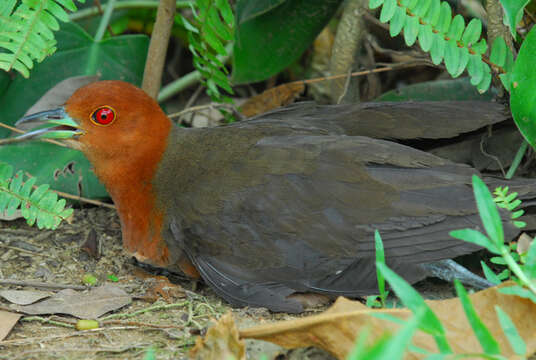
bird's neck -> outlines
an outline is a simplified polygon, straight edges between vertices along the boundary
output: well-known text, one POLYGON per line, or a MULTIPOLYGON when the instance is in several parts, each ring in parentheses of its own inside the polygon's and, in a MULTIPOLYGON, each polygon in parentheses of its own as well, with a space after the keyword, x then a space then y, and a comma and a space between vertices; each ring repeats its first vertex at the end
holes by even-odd
POLYGON ((125 249, 139 260, 157 266, 167 266, 169 257, 169 251, 161 235, 164 218, 164 214, 157 202, 152 183, 156 169, 166 149, 168 136, 172 126, 169 120, 162 124, 160 128, 149 131, 144 139, 140 139, 132 149, 122 149, 129 156, 123 156, 119 159, 93 159, 89 158, 95 165, 95 173, 105 186, 116 205, 121 221, 123 245, 125 249))

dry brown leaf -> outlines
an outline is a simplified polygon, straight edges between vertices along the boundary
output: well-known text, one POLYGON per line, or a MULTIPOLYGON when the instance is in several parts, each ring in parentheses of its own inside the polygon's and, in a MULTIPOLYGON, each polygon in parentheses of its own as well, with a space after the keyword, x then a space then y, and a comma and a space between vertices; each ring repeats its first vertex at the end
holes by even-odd
POLYGON ((68 314, 79 318, 88 319, 94 319, 106 313, 120 308, 129 304, 132 300, 130 296, 122 289, 114 285, 107 284, 102 286, 92 289, 87 292, 78 292, 74 290, 68 289, 60 291, 53 296, 43 301, 33 304, 25 306, 14 306, 13 308, 20 312, 33 315, 44 314, 68 314))
MULTIPOLYGON (((386 333, 394 333, 400 326, 392 322, 375 318, 370 313, 386 313, 404 319, 409 317, 411 313, 406 309, 369 309, 359 302, 340 297, 332 307, 322 314, 295 320, 262 325, 240 331, 240 337, 269 341, 288 348, 314 346, 322 348, 340 359, 345 359, 352 348, 357 335, 363 328, 368 327, 370 332, 369 340, 373 341, 386 333)), ((533 354, 536 350, 536 323, 532 316, 536 311, 536 305, 527 299, 498 293, 498 286, 470 295, 471 300, 480 318, 487 326, 500 345, 503 356, 512 357, 514 353, 502 331, 494 308, 497 304, 510 316, 527 345, 527 354, 533 354)), ((482 349, 467 320, 458 298, 444 300, 426 301, 439 318, 446 330, 448 339, 455 353, 480 353, 482 349)), ((418 331, 412 340, 415 345, 433 352, 438 352, 435 343, 431 336, 418 331)), ((406 354, 405 359, 415 359, 420 358, 415 354, 406 354)), ((513 283, 506 283, 501 286, 511 286, 513 283)))
POLYGON ((50 297, 53 293, 52 292, 27 290, 0 290, 0 296, 12 303, 20 305, 28 305, 40 300, 50 297))
POLYGON ((245 102, 241 107, 241 112, 247 117, 257 115, 282 106, 288 105, 294 101, 304 90, 305 86, 303 82, 290 82, 292 83, 283 84, 267 90, 260 94, 252 97, 245 102))
POLYGON ((18 321, 21 316, 22 315, 10 312, 0 310, 0 342, 5 339, 10 332, 11 330, 18 321))
POLYGON ((241 360, 245 360, 245 342, 239 339, 239 333, 235 323, 231 312, 229 311, 219 319, 215 325, 208 329, 206 336, 204 338, 198 337, 195 345, 190 352, 190 359, 209 360, 232 359, 241 360))

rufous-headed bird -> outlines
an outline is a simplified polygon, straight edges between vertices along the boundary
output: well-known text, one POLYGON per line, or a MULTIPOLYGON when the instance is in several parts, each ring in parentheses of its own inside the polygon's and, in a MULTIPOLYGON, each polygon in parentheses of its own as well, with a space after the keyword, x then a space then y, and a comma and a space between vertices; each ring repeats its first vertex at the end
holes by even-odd
MULTIPOLYGON (((28 116, 23 122, 48 119, 55 126, 35 133, 58 131, 69 135, 92 163, 95 173, 105 186, 117 207, 121 222, 124 248, 141 261, 196 277, 200 276, 223 298, 235 305, 263 306, 275 311, 300 312, 303 306, 288 295, 299 292, 354 296, 376 293, 374 230, 379 230, 383 239, 388 265, 409 281, 416 282, 427 275, 420 265, 476 251, 479 247, 449 237, 449 230, 481 227, 471 188, 471 177, 476 170, 394 142, 356 135, 369 130, 359 126, 387 120, 376 127, 377 137, 394 137, 388 133, 407 131, 395 121, 404 116, 418 118, 418 105, 392 104, 351 107, 291 107, 250 120, 213 128, 194 129, 175 127, 155 101, 137 87, 121 81, 100 81, 78 89, 62 108, 28 116)), ((416 136, 433 135, 439 126, 432 126, 456 114, 457 108, 447 105, 424 106, 421 112, 432 124, 425 130, 412 130, 416 136)), ((471 125, 477 127, 481 118, 497 116, 499 121, 505 118, 498 109, 458 103, 460 113, 474 119, 471 125)), ((509 238, 517 232, 511 225, 505 224, 509 238)))

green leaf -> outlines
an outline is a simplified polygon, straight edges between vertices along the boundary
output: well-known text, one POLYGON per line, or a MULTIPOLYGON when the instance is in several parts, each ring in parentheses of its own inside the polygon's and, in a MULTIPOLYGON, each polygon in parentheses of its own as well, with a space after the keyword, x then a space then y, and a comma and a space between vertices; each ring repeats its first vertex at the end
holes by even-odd
POLYGON ((407 46, 412 46, 415 42, 417 38, 417 36, 419 32, 419 19, 415 16, 408 16, 404 25, 404 39, 407 46))
POLYGON ((429 307, 419 293, 408 283, 384 264, 380 262, 376 263, 377 268, 388 282, 390 286, 406 307, 407 307, 415 314, 424 311, 423 315, 421 329, 430 334, 435 338, 439 350, 443 353, 451 353, 452 351, 446 339, 445 330, 443 326, 433 311, 429 307))
POLYGON ((454 230, 449 233, 449 235, 457 239, 472 243, 485 248, 491 252, 495 254, 500 254, 500 251, 496 244, 482 233, 476 230, 467 228, 469 229, 454 230))
POLYGON ((440 35, 445 34, 448 32, 452 19, 452 14, 451 9, 448 3, 443 1, 442 0, 440 7, 440 14, 438 22, 436 29, 439 31, 440 35))
POLYGON ((494 202, 491 194, 484 182, 477 176, 473 175, 472 179, 473 189, 480 217, 484 227, 491 241, 493 241, 498 248, 502 247, 504 243, 504 235, 502 223, 498 210, 494 202))
POLYGON ((369 8, 371 9, 375 9, 383 5, 384 1, 385 0, 369 0, 369 8))
POLYGON ((433 27, 435 27, 437 24, 439 20, 440 14, 440 9, 441 5, 440 0, 432 0, 429 11, 427 13, 423 19, 433 27))
POLYGON ((501 293, 508 295, 513 295, 528 299, 532 301, 534 303, 536 303, 536 295, 531 291, 518 285, 514 285, 516 286, 504 287, 500 288, 497 290, 501 293))
POLYGON ((439 65, 443 59, 445 53, 446 43, 442 35, 438 34, 434 34, 434 38, 431 49, 430 48, 430 53, 432 61, 435 65, 439 65))
POLYGON ((457 294, 459 298, 467 318, 475 335, 486 354, 491 355, 500 355, 500 349, 499 345, 489 330, 482 321, 476 312, 465 289, 456 278, 454 282, 457 294))
POLYGON ((484 69, 484 73, 482 81, 478 84, 476 85, 479 92, 482 93, 486 92, 489 88, 491 84, 491 73, 488 65, 484 63, 483 65, 484 69))
POLYGON ((281 2, 278 6, 267 11, 258 16, 244 20, 238 10, 252 1, 240 0, 237 4, 237 11, 238 25, 235 34, 232 80, 234 84, 239 84, 264 80, 280 72, 296 60, 309 46, 332 17, 342 1, 338 0, 298 0, 281 2))
POLYGON ((382 23, 385 23, 391 20, 397 9, 398 8, 396 0, 385 0, 383 5, 381 11, 379 19, 382 23))
POLYGON ((428 25, 422 26, 420 27, 419 36, 418 34, 419 43, 423 51, 428 52, 429 52, 432 46, 434 35, 432 27, 429 23, 428 25))
POLYGON ((430 8, 432 1, 433 0, 421 0, 419 1, 418 1, 417 5, 414 9, 413 12, 417 17, 422 18, 423 18, 430 8))
MULTIPOLYGON (((225 22, 231 29, 234 29, 235 23, 234 13, 233 12, 228 0, 216 0, 216 6, 225 22)), ((256 1, 256 2, 258 6, 259 1, 256 1)))
POLYGON ((261 16, 273 10, 288 0, 264 0, 246 1, 242 0, 237 2, 236 7, 237 18, 238 24, 248 21, 261 16))
POLYGON ((471 77, 471 84, 475 86, 481 82, 484 76, 484 67, 480 55, 470 55, 469 58, 468 67, 468 71, 471 77))
POLYGON ((448 32, 447 36, 452 40, 460 40, 464 29, 465 28, 465 24, 464 20, 462 16, 458 14, 453 19, 448 32))
POLYGON ((452 75, 456 73, 458 69, 460 56, 459 49, 455 40, 451 39, 452 40, 447 41, 445 51, 444 60, 446 67, 447 71, 452 75))
MULTIPOLYGON (((385 264, 385 254, 382 240, 379 232, 376 229, 374 234, 375 244, 375 248, 376 262, 379 263, 385 264)), ((379 294, 381 301, 381 306, 385 306, 386 295, 385 284, 385 280, 381 272, 377 270, 377 281, 379 294)))
POLYGON ((527 350, 526 345, 523 339, 520 335, 515 325, 507 313, 502 310, 498 305, 495 305, 495 309, 497 313, 500 325, 509 343, 516 354, 523 357, 527 355, 527 350))
MULTIPOLYGON (((66 77, 100 73, 102 80, 119 78, 140 86, 148 47, 149 39, 143 35, 132 35, 118 36, 95 43, 91 37, 77 25, 72 23, 65 23, 57 34, 59 47, 56 53, 35 66, 31 79, 25 79, 20 76, 14 78, 0 98, 0 107, 3 111, 2 121, 11 125, 27 111, 42 95, 66 77)), ((50 183, 54 189, 77 195, 81 186, 83 196, 91 198, 102 198, 107 196, 105 189, 95 176, 87 159, 78 151, 41 142, 25 142, 0 147, 0 158, 18 169, 23 169, 38 179, 38 183, 50 183), (62 174, 55 179, 54 175, 57 169, 62 170, 70 163, 74 164, 74 174, 62 174)), ((0 138, 9 136, 11 131, 1 128, 0 138)))
POLYGON ((536 72, 534 68, 534 59, 536 59, 536 26, 532 28, 522 44, 515 62, 512 74, 510 105, 514 120, 520 131, 529 144, 536 149, 536 72))
POLYGON ((489 101, 493 99, 496 94, 490 91, 483 95, 479 93, 474 86, 470 83, 469 78, 465 78, 442 80, 437 80, 426 82, 413 84, 401 87, 383 94, 374 101, 443 101, 447 100, 452 101, 467 101, 472 100, 489 101))
POLYGON ((522 18, 523 14, 523 10, 530 1, 528 0, 500 0, 500 2, 503 7, 505 14, 505 22, 510 29, 513 37, 516 38, 516 26, 522 18))
POLYGON ((482 22, 478 19, 477 18, 473 18, 468 24, 464 32, 461 40, 464 44, 466 46, 472 46, 472 44, 477 42, 480 38, 482 30, 482 22))
POLYGON ((490 62, 497 65, 502 67, 505 64, 508 50, 505 42, 503 38, 501 37, 497 37, 493 43, 491 50, 490 58, 490 62))
POLYGON ((405 9, 397 6, 393 17, 389 26, 389 31, 391 36, 394 37, 398 35, 401 31, 405 23, 406 19, 406 13, 405 9))
POLYGON ((486 279, 495 285, 497 285, 501 283, 499 276, 498 276, 482 261, 480 261, 484 274, 486 279))
POLYGON ((465 48, 458 48, 459 57, 459 61, 458 68, 454 73, 452 76, 455 78, 461 75, 465 70, 468 64, 469 60, 469 53, 467 49, 465 48))
POLYGON ((482 39, 470 48, 478 54, 483 55, 487 50, 487 43, 485 39, 483 37, 482 39))

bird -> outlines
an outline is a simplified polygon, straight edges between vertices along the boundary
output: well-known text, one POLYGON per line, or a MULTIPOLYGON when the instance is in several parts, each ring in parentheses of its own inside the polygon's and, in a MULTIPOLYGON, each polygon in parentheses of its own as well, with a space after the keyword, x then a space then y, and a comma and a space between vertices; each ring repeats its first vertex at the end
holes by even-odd
MULTIPOLYGON (((450 137, 486 124, 502 121, 506 116, 500 106, 470 103, 398 104, 394 103, 342 106, 295 105, 250 119, 212 128, 185 128, 174 125, 155 101, 136 86, 122 81, 107 80, 91 83, 75 91, 62 107, 24 117, 18 123, 49 122, 49 127, 31 132, 26 137, 36 137, 55 132, 69 133, 70 144, 85 154, 116 205, 121 223, 123 248, 140 261, 203 280, 221 297, 235 306, 265 307, 273 311, 296 313, 303 311, 303 305, 291 296, 297 292, 354 297, 377 293, 373 231, 378 230, 383 238, 387 265, 413 284, 428 275, 421 265, 470 253, 482 248, 449 236, 449 231, 464 228, 482 229, 471 187, 471 177, 479 172, 468 165, 456 163, 391 140, 416 138, 441 138, 440 129, 450 137), (400 122, 405 118, 423 124, 408 131, 400 122), (460 126, 440 125, 449 119, 460 126)), ((505 235, 511 239, 520 231, 505 219, 505 235)))

